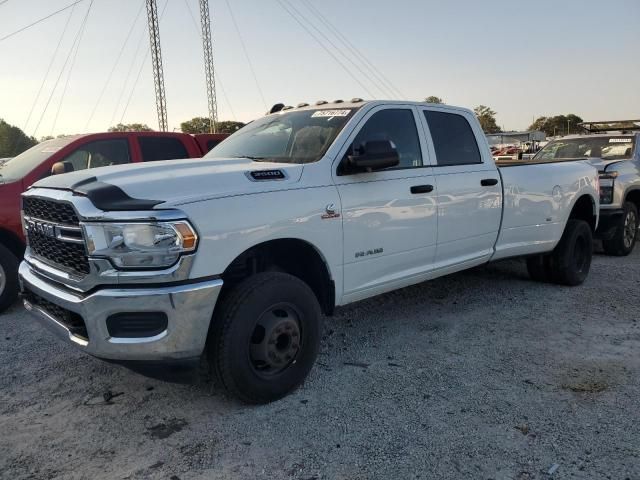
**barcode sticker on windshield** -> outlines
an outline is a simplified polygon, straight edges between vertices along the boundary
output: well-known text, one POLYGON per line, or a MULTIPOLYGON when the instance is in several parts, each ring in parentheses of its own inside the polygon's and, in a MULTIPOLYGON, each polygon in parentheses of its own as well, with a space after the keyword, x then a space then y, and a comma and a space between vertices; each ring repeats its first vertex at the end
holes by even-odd
POLYGON ((348 116, 351 112, 351 110, 320 110, 313 113, 311 117, 343 117, 348 116))
POLYGON ((629 138, 610 138, 609 141, 609 143, 631 143, 633 139, 629 138))

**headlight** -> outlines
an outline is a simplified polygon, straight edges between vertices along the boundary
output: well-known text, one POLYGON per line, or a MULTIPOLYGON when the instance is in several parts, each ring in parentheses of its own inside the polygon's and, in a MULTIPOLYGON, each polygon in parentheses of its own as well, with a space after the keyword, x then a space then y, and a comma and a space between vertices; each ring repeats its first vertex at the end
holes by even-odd
POLYGON ((184 221, 141 223, 87 223, 83 224, 89 256, 107 258, 118 268, 127 269, 168 267, 176 263, 181 254, 195 251, 197 244, 197 234, 188 222, 184 221))

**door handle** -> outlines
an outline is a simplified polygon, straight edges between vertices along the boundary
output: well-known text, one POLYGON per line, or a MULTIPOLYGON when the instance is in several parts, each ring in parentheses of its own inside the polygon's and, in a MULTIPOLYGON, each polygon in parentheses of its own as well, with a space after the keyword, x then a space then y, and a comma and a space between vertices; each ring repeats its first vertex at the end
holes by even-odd
POLYGON ((498 184, 498 179, 492 178, 488 178, 490 179, 482 179, 480 183, 481 183, 481 186, 494 186, 498 184))
POLYGON ((415 194, 428 193, 432 192, 434 188, 433 185, 418 185, 410 187, 411 194, 415 194))

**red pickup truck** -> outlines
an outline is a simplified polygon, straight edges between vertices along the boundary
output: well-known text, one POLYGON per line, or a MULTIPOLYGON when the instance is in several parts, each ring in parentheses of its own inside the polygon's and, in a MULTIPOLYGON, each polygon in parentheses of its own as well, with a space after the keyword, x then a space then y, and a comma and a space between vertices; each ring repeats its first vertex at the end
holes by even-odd
POLYGON ((46 176, 90 168, 131 163, 163 160, 201 157, 225 138, 228 134, 204 134, 192 135, 181 133, 153 132, 110 132, 106 133, 84 134, 64 137, 42 142, 12 159, 0 163, 0 313, 14 302, 18 291, 17 268, 25 249, 25 241, 21 225, 20 208, 21 194, 31 185, 46 176))

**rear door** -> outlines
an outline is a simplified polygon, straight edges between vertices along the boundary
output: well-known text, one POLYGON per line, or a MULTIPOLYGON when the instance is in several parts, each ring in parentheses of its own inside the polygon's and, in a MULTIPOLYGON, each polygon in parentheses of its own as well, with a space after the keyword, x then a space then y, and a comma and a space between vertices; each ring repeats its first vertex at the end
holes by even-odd
POLYGON ((341 199, 344 243, 344 284, 345 300, 350 301, 411 283, 411 279, 429 270, 433 262, 435 252, 437 224, 434 180, 423 136, 419 135, 417 110, 410 106, 397 106, 385 105, 374 108, 364 116, 349 138, 338 160, 334 178, 341 199), (400 157, 400 164, 396 167, 370 172, 347 174, 342 172, 341 167, 354 149, 370 140, 389 140, 395 145, 400 157))
POLYGON ((433 169, 437 191, 438 226, 437 247, 435 257, 436 268, 482 262, 491 256, 499 231, 502 212, 502 195, 500 175, 491 157, 485 141, 479 144, 478 139, 484 140, 484 135, 470 113, 460 110, 420 107, 420 113, 430 146, 434 153, 435 161, 433 169))

